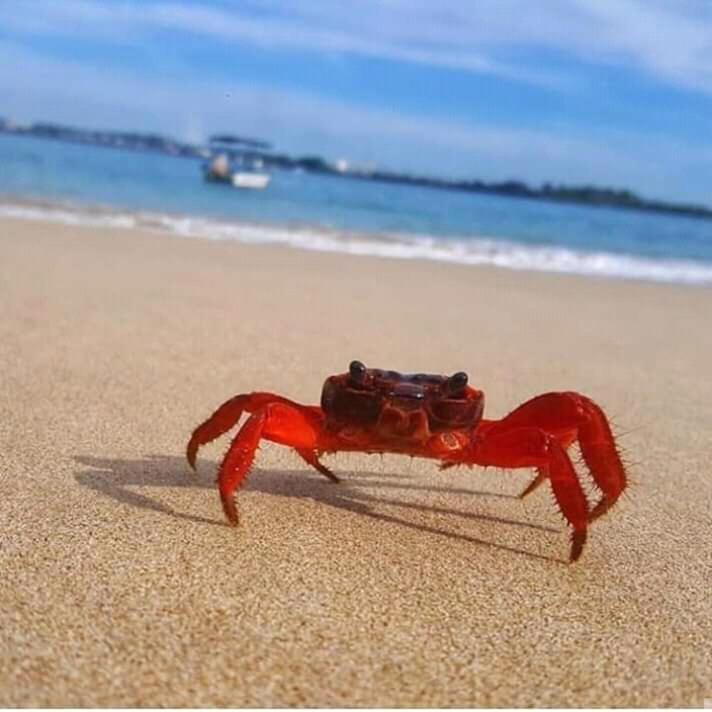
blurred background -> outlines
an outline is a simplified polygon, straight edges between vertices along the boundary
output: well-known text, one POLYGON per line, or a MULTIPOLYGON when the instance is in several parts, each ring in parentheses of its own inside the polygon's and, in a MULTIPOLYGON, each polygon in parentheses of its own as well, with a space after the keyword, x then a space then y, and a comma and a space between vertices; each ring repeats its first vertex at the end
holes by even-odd
POLYGON ((199 2, 40 0, 30 3, 1 0, 0 9, 0 209, 7 215, 154 227, 195 236, 288 244, 307 248, 690 283, 712 283, 712 6, 703 1, 553 0, 536 8, 517 0, 447 1, 364 0, 357 5, 314 0, 292 3, 267 0, 199 2))

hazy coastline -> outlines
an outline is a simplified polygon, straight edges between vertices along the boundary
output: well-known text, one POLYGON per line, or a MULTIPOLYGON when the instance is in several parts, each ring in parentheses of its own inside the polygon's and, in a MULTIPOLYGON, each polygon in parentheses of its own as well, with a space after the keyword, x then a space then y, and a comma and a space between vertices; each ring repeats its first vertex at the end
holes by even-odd
MULTIPOLYGON (((415 174, 389 169, 348 167, 348 162, 336 163, 318 155, 297 157, 273 151, 271 145, 263 140, 228 135, 215 137, 227 139, 236 146, 219 149, 227 155, 241 156, 247 151, 253 159, 257 159, 268 168, 280 170, 300 170, 336 177, 445 190, 502 196, 507 198, 535 200, 656 213, 701 219, 712 219, 712 208, 705 205, 682 203, 661 199, 654 200, 642 197, 627 188, 614 188, 595 185, 567 185, 550 180, 537 187, 515 178, 504 181, 486 181, 479 178, 457 179, 415 174)), ((21 124, 0 117, 0 133, 116 149, 153 152, 177 157, 205 159, 215 151, 209 144, 190 144, 157 134, 108 130, 96 130, 66 126, 48 122, 21 124)))

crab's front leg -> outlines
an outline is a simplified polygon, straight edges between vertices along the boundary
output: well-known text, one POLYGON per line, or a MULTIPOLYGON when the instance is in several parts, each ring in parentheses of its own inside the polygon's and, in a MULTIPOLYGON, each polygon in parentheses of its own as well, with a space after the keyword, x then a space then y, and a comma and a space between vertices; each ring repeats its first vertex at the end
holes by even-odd
POLYGON ((495 424, 490 421, 480 432, 476 431, 470 444, 455 459, 451 457, 446 460, 446 464, 462 464, 511 468, 537 468, 541 477, 549 479, 561 513, 573 529, 570 562, 576 561, 580 556, 586 540, 589 518, 588 503, 572 463, 564 448, 557 438, 541 429, 534 427, 508 427, 501 421, 495 424))
POLYGON ((217 480, 223 509, 228 521, 233 525, 237 525, 239 520, 235 499, 235 492, 243 484, 253 462, 256 450, 261 439, 266 439, 295 448, 302 457, 321 472, 336 479, 318 460, 317 451, 324 449, 322 424, 323 419, 318 408, 300 405, 289 402, 272 402, 259 409, 249 417, 232 442, 219 468, 217 480))
POLYGON ((535 467, 537 471, 536 477, 520 496, 526 496, 549 479, 561 513, 573 528, 571 561, 578 559, 586 539, 587 525, 610 509, 627 487, 627 476, 608 420, 601 407, 584 395, 574 392, 557 392, 540 395, 526 402, 499 421, 483 421, 472 434, 470 443, 459 452, 442 458, 445 467, 458 464, 492 465, 507 468, 535 467), (584 461, 603 496, 591 510, 575 469, 566 451, 574 442, 578 442, 584 461))
MULTIPOLYGON (((602 495, 600 500, 592 509, 589 520, 593 520, 604 514, 613 506, 627 486, 627 474, 608 420, 603 410, 589 398, 577 392, 558 392, 539 395, 521 405, 500 421, 493 423, 489 432, 493 434, 504 429, 527 427, 538 428, 555 437, 565 450, 574 442, 578 442, 585 463, 602 495)), ((539 470, 536 478, 521 495, 528 495, 547 478, 546 470, 539 470)))

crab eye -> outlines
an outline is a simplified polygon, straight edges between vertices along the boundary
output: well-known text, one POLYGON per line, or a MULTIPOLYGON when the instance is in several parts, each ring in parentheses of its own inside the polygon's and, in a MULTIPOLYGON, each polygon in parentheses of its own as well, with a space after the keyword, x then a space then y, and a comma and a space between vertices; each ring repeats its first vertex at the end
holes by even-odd
POLYGON ((359 361, 355 360, 350 363, 349 369, 349 373, 352 380, 353 381, 358 384, 363 384, 365 380, 367 370, 364 364, 359 361))
POLYGON ((468 381, 468 377, 466 373, 462 372, 457 372, 448 379, 446 388, 449 395, 454 396, 459 395, 467 385, 468 381))

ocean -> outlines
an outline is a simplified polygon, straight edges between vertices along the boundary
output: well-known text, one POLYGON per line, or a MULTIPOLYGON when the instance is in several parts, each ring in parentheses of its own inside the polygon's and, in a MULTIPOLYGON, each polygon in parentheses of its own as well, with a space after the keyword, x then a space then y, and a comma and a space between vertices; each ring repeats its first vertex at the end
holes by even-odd
POLYGON ((109 149, 0 134, 0 215, 30 219, 45 219, 78 224, 141 227, 185 237, 277 244, 296 248, 405 259, 439 260, 472 265, 492 265, 507 268, 712 286, 712 221, 685 217, 388 184, 300 172, 274 171, 270 186, 265 191, 246 191, 203 181, 200 161, 157 154, 109 149))

